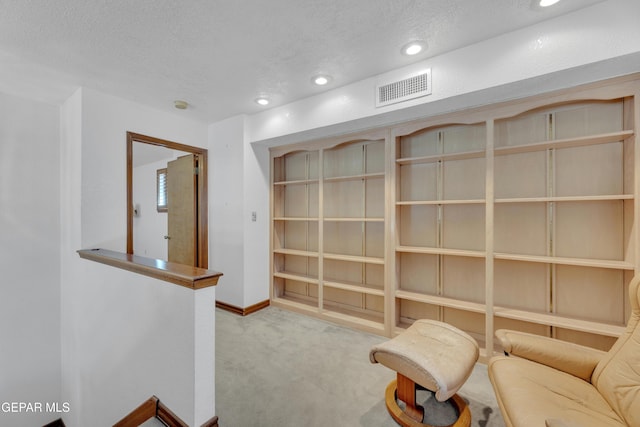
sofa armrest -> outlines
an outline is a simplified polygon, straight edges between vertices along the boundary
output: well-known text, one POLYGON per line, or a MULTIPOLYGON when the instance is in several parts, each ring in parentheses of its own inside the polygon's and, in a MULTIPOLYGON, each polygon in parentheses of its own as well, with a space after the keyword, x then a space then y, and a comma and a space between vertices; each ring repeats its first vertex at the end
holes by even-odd
POLYGON ((501 329, 495 332, 502 345, 505 353, 546 365, 573 375, 589 382, 594 369, 606 352, 588 347, 551 338, 522 332, 501 329))

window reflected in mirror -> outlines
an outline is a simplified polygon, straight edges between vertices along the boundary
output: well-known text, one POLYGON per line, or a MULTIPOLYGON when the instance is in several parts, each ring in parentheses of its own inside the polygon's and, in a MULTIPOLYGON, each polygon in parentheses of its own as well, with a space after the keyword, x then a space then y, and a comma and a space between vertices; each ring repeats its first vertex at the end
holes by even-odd
MULTIPOLYGON (((157 212, 167 212, 167 168, 157 169, 156 178, 156 208, 157 212)), ((135 192, 135 186, 134 189, 135 192)), ((135 195, 134 198, 135 201, 135 195)))

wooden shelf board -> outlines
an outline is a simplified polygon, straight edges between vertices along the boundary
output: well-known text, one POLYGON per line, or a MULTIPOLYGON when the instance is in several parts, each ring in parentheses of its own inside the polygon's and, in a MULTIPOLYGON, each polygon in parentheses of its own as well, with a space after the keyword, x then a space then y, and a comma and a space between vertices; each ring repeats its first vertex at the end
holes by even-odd
POLYGON ((383 222, 386 220, 383 218, 377 218, 355 217, 352 218, 348 217, 326 217, 325 216, 324 221, 337 222, 383 222))
POLYGON ((285 271, 281 271, 279 272, 274 272, 274 277, 303 282, 315 284, 318 284, 319 282, 317 278, 296 273, 289 272, 285 271))
POLYGON ((624 131, 584 137, 573 138, 554 140, 514 146, 496 147, 494 151, 495 156, 503 155, 537 151, 555 148, 567 148, 594 145, 618 142, 634 135, 634 131, 629 130, 624 131))
POLYGON ((517 198, 512 198, 496 199, 494 203, 527 203, 550 202, 572 202, 581 201, 589 202, 587 201, 631 200, 635 198, 632 194, 621 194, 617 195, 608 195, 586 196, 569 196, 547 197, 517 198))
POLYGON ((319 313, 318 304, 317 300, 308 300, 288 295, 272 298, 271 305, 283 308, 291 309, 298 312, 307 313, 319 313))
POLYGON ((467 204, 484 204, 486 203, 485 199, 467 199, 455 200, 432 200, 424 201, 426 200, 414 201, 400 201, 396 202, 396 206, 413 205, 444 205, 467 204))
POLYGON ((415 253, 456 256, 471 257, 483 258, 487 254, 483 251, 439 248, 427 247, 405 246, 396 246, 396 252, 415 253))
POLYGON ((282 181, 274 182, 273 185, 276 186, 297 185, 312 184, 316 184, 320 181, 316 178, 314 179, 295 180, 287 181, 282 181))
POLYGON ((299 250, 281 248, 279 249, 274 249, 273 252, 277 254, 290 255, 302 256, 307 257, 319 257, 318 252, 299 250))
POLYGON ((322 310, 321 313, 331 319, 338 320, 342 323, 355 324, 362 327, 366 327, 376 333, 384 333, 384 319, 382 313, 365 313, 364 311, 354 310, 333 304, 329 302, 325 302, 325 306, 322 310))
POLYGON ((626 327, 622 324, 609 324, 601 322, 576 319, 549 313, 530 312, 521 310, 498 307, 494 307, 494 316, 546 325, 584 332, 608 336, 617 337, 623 333, 626 327))
POLYGON ((614 269, 629 270, 634 270, 634 265, 631 263, 623 261, 594 259, 575 258, 527 255, 500 253, 495 253, 493 258, 505 260, 531 262, 566 265, 614 269))
POLYGON ((402 158, 397 159, 396 163, 400 165, 416 164, 427 163, 432 163, 440 161, 463 160, 468 159, 483 158, 486 154, 484 150, 480 150, 478 151, 473 151, 458 153, 446 153, 434 155, 414 157, 402 158))
POLYGON ((274 217, 273 220, 276 221, 300 221, 304 222, 306 221, 311 222, 315 222, 319 221, 319 217, 274 217))
POLYGON ((378 173, 370 173, 353 175, 333 177, 325 177, 324 180, 325 183, 338 182, 347 181, 362 180, 380 178, 385 178, 385 172, 380 172, 378 173))
POLYGON ((330 280, 324 280, 323 285, 328 287, 340 289, 348 291, 366 294, 379 296, 384 297, 384 290, 381 288, 376 288, 369 286, 369 287, 363 284, 359 284, 354 282, 338 282, 330 280))
POLYGON ((384 265, 384 258, 376 257, 357 256, 351 255, 344 255, 338 254, 324 253, 323 258, 328 259, 343 261, 358 262, 372 264, 384 265))
POLYGON ((350 327, 356 327, 378 335, 384 335, 385 331, 382 314, 374 314, 351 310, 341 307, 335 306, 330 303, 325 303, 326 307, 320 310, 317 305, 317 300, 305 300, 290 296, 283 296, 272 299, 271 305, 293 311, 302 314, 313 316, 321 319, 328 320, 350 327))
POLYGON ((469 311, 482 314, 486 314, 486 305, 482 303, 478 303, 460 300, 446 297, 422 294, 408 291, 397 290, 395 294, 395 298, 403 299, 435 305, 458 309, 460 310, 469 311))

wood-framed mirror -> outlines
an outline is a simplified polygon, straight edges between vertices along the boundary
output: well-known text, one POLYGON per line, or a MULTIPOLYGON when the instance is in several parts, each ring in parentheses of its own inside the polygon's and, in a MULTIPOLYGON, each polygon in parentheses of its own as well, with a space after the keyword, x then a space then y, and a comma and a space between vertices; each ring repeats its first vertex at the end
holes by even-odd
MULTIPOLYGON (((148 218, 155 209, 142 208, 135 198, 140 197, 137 189, 140 185, 140 181, 138 168, 144 163, 141 158, 148 152, 164 153, 160 156, 166 160, 158 160, 156 164, 166 164, 165 170, 167 203, 163 209, 158 209, 152 214, 165 215, 165 230, 155 230, 155 241, 167 245, 166 256, 149 256, 172 262, 208 269, 208 208, 207 149, 200 148, 127 131, 127 254, 134 254, 134 241, 136 222, 143 218, 148 218)), ((159 193, 157 185, 160 181, 160 167, 153 164, 153 188, 145 188, 146 197, 150 195, 156 201, 159 193)), ((136 255, 147 256, 145 249, 144 253, 136 253, 136 255)))

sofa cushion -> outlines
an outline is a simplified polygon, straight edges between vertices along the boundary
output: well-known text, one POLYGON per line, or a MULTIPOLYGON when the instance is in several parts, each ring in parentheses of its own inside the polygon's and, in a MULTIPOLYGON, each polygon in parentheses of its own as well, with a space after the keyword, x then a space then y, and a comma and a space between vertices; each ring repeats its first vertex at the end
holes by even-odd
POLYGON ((592 377, 591 381, 616 412, 624 418, 628 425, 640 427, 640 282, 638 275, 631 283, 629 288, 631 306, 633 311, 628 322, 627 329, 597 366, 592 377))
POLYGON ((492 358, 489 364, 489 376, 496 392, 497 399, 508 426, 525 426, 540 427, 545 425, 547 419, 566 419, 584 427, 597 426, 627 426, 595 388, 588 382, 550 367, 523 359, 505 356, 492 358))

